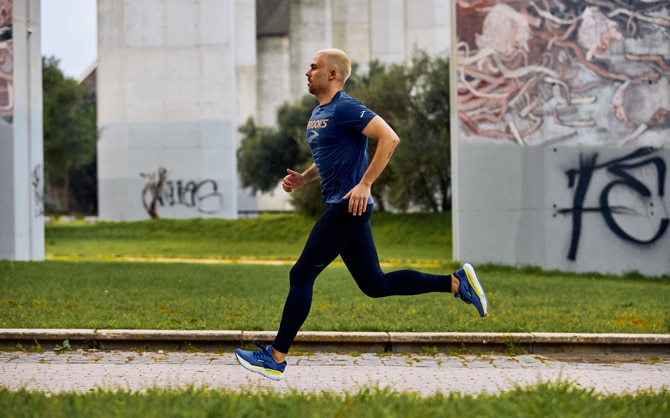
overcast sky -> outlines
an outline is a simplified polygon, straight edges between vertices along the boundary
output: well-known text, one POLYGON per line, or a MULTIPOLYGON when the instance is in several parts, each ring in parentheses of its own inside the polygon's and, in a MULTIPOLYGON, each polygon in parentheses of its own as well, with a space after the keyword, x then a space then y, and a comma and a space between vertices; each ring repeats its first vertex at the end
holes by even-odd
POLYGON ((41 0, 41 46, 42 56, 54 56, 61 60, 59 67, 67 76, 77 79, 97 60, 97 0, 41 0))

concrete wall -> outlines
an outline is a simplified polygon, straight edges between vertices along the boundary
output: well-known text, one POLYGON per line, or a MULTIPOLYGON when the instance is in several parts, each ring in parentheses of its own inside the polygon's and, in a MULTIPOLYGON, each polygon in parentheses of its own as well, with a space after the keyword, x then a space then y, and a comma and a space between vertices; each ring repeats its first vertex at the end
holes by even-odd
POLYGON ((370 56, 384 63, 396 63, 409 62, 417 50, 422 50, 432 54, 443 54, 448 53, 450 46, 451 8, 450 1, 440 0, 370 0, 370 56))
POLYGON ((257 41, 258 72, 259 76, 256 90, 258 97, 258 110, 255 119, 256 124, 262 126, 277 126, 277 109, 291 97, 290 88, 289 41, 288 36, 260 37, 257 41))
POLYGON ((463 8, 455 4, 453 93, 455 134, 452 140, 454 191, 454 258, 477 263, 490 262, 520 266, 533 265, 566 271, 623 273, 637 271, 649 275, 670 274, 670 198, 667 193, 670 155, 670 15, 667 4, 641 4, 637 10, 611 12, 619 8, 614 2, 600 2, 598 8, 572 4, 562 12, 543 10, 531 2, 484 2, 477 7, 463 8), (552 34, 542 31, 547 25, 555 28, 552 34), (570 16, 581 16, 574 26, 570 16))
POLYGON ((43 172, 42 121, 42 69, 40 47, 40 0, 6 1, 0 2, 2 13, 0 25, 3 29, 3 38, 0 42, 0 140, 0 259, 29 260, 44 260, 43 172), (6 30, 11 25, 11 38, 6 30))
POLYGON ((291 47, 291 65, 300 76, 297 84, 303 87, 299 94, 304 94, 304 73, 315 52, 321 48, 335 47, 345 50, 352 60, 359 64, 361 71, 366 71, 370 60, 378 60, 384 63, 396 63, 409 62, 416 50, 422 50, 432 54, 443 54, 449 51, 451 43, 451 2, 447 0, 291 0, 290 19, 291 47))
POLYGON ((146 219, 148 215, 143 206, 142 193, 146 183, 140 173, 156 173, 161 166, 168 170, 168 177, 158 209, 159 216, 171 218, 206 217, 236 217, 238 206, 236 155, 239 121, 256 112, 255 77, 256 70, 254 0, 184 2, 180 0, 131 2, 119 0, 98 0, 99 29, 98 104, 98 125, 102 132, 98 146, 99 206, 101 219, 126 220, 146 219))
POLYGON ((290 89, 292 98, 298 98, 307 93, 305 73, 316 51, 333 46, 333 35, 332 0, 290 0, 290 26, 289 41, 290 89))
POLYGON ((638 271, 648 275, 670 274, 670 231, 668 227, 670 200, 666 192, 668 184, 667 170, 670 166, 670 150, 645 148, 563 147, 518 147, 501 144, 481 145, 464 142, 458 147, 458 208, 453 212, 458 231, 455 235, 455 258, 464 261, 522 266, 532 265, 565 271, 622 273, 638 271))

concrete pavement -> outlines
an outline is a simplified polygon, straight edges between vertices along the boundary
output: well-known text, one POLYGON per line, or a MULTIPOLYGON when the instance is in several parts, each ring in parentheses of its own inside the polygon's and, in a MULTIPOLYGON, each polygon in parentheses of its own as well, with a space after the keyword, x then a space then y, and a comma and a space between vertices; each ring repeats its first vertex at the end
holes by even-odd
POLYGON ((33 353, 26 351, 0 351, 0 387, 16 390, 22 388, 50 393, 71 392, 83 393, 97 389, 130 391, 134 392, 154 388, 184 388, 189 387, 240 391, 311 392, 354 393, 365 387, 386 388, 400 392, 414 392, 426 397, 439 392, 446 394, 456 392, 464 394, 498 393, 542 382, 570 382, 577 386, 605 394, 631 393, 642 390, 665 391, 670 390, 670 359, 664 358, 644 362, 622 359, 604 362, 566 361, 538 355, 507 356, 498 354, 476 355, 438 355, 357 353, 349 354, 320 353, 289 356, 285 380, 277 382, 247 371, 238 365, 232 352, 193 352, 106 350, 78 350, 59 353, 52 351, 33 353))
POLYGON ((177 388, 192 387, 231 390, 351 393, 366 387, 385 388, 400 392, 415 392, 425 396, 440 392, 469 394, 496 393, 540 382, 568 381, 579 387, 605 394, 620 394, 643 390, 670 391, 670 335, 664 334, 478 333, 316 332, 300 332, 286 370, 284 381, 276 382, 247 371, 237 364, 233 354, 234 348, 255 340, 270 342, 276 333, 267 331, 224 331, 45 329, 0 329, 0 387, 16 390, 22 388, 51 393, 108 389, 140 391, 150 388, 177 388), (73 350, 57 352, 67 338, 73 350), (434 355, 418 354, 426 352, 440 352, 434 355))

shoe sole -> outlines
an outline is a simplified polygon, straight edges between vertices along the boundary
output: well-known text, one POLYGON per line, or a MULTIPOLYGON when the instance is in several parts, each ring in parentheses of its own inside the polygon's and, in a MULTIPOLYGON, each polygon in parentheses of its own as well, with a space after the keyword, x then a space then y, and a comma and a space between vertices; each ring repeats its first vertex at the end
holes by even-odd
POLYGON ((465 263, 463 267, 464 270, 468 279, 468 282, 477 295, 479 299, 482 306, 483 313, 479 312, 481 317, 487 316, 488 312, 488 303, 483 289, 479 282, 473 267, 469 263, 465 263))
POLYGON ((261 374, 263 376, 273 380, 283 380, 284 376, 283 372, 262 367, 253 365, 241 357, 235 352, 235 356, 241 366, 250 371, 261 374))

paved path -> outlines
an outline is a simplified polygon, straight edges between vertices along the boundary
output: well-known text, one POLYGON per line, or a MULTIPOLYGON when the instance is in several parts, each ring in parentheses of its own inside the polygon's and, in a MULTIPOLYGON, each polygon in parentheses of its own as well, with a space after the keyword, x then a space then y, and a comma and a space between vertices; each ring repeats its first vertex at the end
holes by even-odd
POLYGON ((191 387, 215 389, 288 392, 288 391, 310 392, 353 393, 364 387, 385 388, 400 392, 415 392, 425 396, 439 392, 444 393, 459 392, 463 394, 498 393, 522 386, 545 382, 570 381, 578 387, 590 389, 603 394, 631 393, 642 390, 663 391, 670 390, 670 361, 666 358, 658 362, 646 363, 627 361, 599 363, 559 361, 535 355, 521 355, 513 357, 498 355, 475 356, 421 355, 390 355, 362 354, 358 355, 324 354, 299 355, 290 357, 284 381, 276 382, 245 370, 238 365, 232 353, 196 353, 153 351, 153 352, 77 350, 61 353, 50 351, 41 353, 17 352, 0 352, 0 386, 14 390, 24 388, 51 393, 67 391, 84 392, 99 389, 115 389, 134 392, 150 388, 178 388, 191 387))

